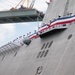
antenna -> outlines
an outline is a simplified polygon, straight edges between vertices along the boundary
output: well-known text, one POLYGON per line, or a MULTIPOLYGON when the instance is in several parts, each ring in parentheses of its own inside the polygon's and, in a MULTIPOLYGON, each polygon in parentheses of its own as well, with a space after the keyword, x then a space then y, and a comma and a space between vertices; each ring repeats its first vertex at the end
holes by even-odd
POLYGON ((39 30, 39 17, 37 17, 37 22, 38 32, 39 30))

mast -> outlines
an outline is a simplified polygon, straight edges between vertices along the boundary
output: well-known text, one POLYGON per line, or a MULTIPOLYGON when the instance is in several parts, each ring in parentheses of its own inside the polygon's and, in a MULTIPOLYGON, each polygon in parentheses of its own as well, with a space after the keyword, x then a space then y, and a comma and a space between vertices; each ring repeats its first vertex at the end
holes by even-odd
POLYGON ((68 11, 69 1, 71 0, 67 0, 64 12, 63 16, 67 16, 68 12, 67 9, 68 11))

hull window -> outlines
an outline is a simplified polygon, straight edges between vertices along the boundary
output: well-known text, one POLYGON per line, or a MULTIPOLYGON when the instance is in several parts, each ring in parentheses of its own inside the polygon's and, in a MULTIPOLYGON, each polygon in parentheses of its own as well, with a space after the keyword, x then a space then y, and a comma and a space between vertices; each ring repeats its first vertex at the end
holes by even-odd
POLYGON ((72 35, 72 34, 68 36, 68 39, 71 39, 72 35))
POLYGON ((45 47, 45 50, 48 46, 49 42, 48 41, 45 47))
POLYGON ((53 42, 54 41, 51 41, 48 47, 49 48, 50 48, 53 42))
POLYGON ((46 57, 49 51, 50 50, 46 50, 44 57, 46 57))
POLYGON ((44 43, 41 49, 42 50, 44 48, 45 44, 46 43, 44 43))

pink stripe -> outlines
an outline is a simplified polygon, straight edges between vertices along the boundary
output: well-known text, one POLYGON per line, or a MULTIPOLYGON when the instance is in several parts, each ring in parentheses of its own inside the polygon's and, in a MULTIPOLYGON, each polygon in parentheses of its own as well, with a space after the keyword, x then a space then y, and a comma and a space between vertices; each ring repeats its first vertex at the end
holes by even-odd
POLYGON ((70 23, 75 21, 75 19, 70 20, 61 22, 56 22, 56 23, 51 25, 51 24, 47 27, 40 30, 40 33, 43 32, 43 31, 48 29, 49 28, 59 25, 70 23))
POLYGON ((44 28, 39 31, 41 32, 48 29, 48 27, 44 28))
POLYGON ((36 35, 30 37, 29 39, 38 38, 40 36, 36 34, 36 35))
POLYGON ((62 22, 58 22, 50 26, 60 25, 58 24, 63 24, 70 23, 75 21, 75 19, 71 20, 62 22))

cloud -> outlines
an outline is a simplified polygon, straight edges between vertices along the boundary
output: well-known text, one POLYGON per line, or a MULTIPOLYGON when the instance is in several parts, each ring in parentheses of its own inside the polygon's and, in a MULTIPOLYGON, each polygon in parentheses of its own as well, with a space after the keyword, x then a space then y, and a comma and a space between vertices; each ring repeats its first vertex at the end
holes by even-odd
POLYGON ((38 9, 37 10, 45 12, 47 8, 48 4, 47 6, 46 1, 49 2, 48 0, 37 0, 34 5, 34 8, 38 9))
MULTIPOLYGON (((21 0, 14 0, 12 1, 12 0, 6 0, 6 1, 5 0, 2 0, 0 1, 0 6, 1 7, 0 10, 10 10, 13 7, 15 8, 18 5, 18 7, 17 8, 20 8, 20 5, 22 5, 22 3, 20 3, 20 4, 19 3, 21 0), (14 3, 15 2, 15 3, 14 3), (19 5, 18 4, 19 4, 19 5)), ((45 11, 47 7, 46 1, 48 1, 49 2, 49 0, 35 0, 35 3, 34 3, 34 8, 38 9, 38 10, 40 10, 40 11, 45 11)), ((25 1, 23 5, 26 7, 27 6, 27 0, 25 0, 25 1)), ((30 0, 29 4, 31 4, 31 2, 32 0, 30 0)), ((30 5, 29 6, 30 6, 30 5)))
POLYGON ((4 34, 0 32, 0 42, 4 40, 4 34))
POLYGON ((25 23, 17 23, 17 25, 20 25, 26 27, 26 26, 30 26, 31 23, 23 22, 25 23))
MULTIPOLYGON (((5 44, 5 39, 7 42, 9 39, 10 38, 15 35, 15 32, 16 32, 16 27, 18 27, 18 24, 2 24, 0 25, 0 43, 1 41, 4 41, 5 44)), ((20 0, 13 0, 13 1, 7 0, 6 2, 5 0, 1 0, 2 2, 0 3, 0 6, 1 7, 0 10, 9 10, 11 7, 15 7, 20 2, 20 0), (15 2, 15 4, 12 3, 15 2), (8 1, 10 1, 10 3, 8 1), (16 5, 15 4, 16 4, 16 5)), ((45 3, 45 1, 49 1, 49 0, 37 0, 35 1, 34 8, 38 9, 39 11, 46 11, 46 8, 47 8, 47 4, 45 3), (43 5, 43 6, 42 6, 43 5)), ((37 24, 34 23, 22 23, 21 26, 25 27, 25 29, 24 32, 28 32, 28 31, 34 31, 34 30, 37 30, 38 28, 37 24)), ((41 25, 41 24, 38 24, 41 25)), ((18 34, 18 32, 17 33, 18 34)), ((19 6, 20 7, 20 6, 19 6)), ((19 24, 20 25, 20 24, 19 24)), ((19 32, 20 33, 20 32, 19 32)), ((15 36, 16 37, 16 36, 15 36)), ((2 43, 1 43, 2 44, 2 43)))
POLYGON ((15 25, 11 24, 1 24, 0 27, 0 42, 6 40, 6 38, 14 36, 15 32, 15 25))

